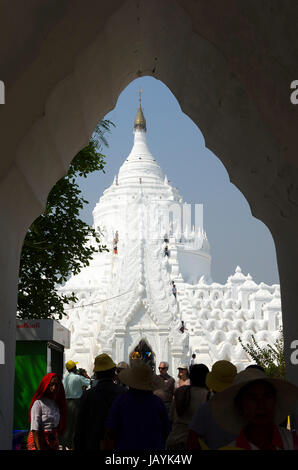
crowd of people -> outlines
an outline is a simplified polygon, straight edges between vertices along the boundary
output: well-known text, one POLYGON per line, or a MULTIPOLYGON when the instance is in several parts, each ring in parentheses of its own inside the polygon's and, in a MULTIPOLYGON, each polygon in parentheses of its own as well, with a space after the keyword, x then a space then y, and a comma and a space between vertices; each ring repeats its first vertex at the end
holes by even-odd
POLYGON ((47 374, 42 380, 32 399, 29 409, 30 429, 27 440, 27 450, 68 450, 129 451, 148 450, 153 451, 234 449, 241 450, 298 450, 298 439, 295 429, 289 429, 289 416, 295 409, 298 399, 298 387, 282 379, 269 377, 260 366, 252 365, 238 373, 235 365, 225 359, 215 362, 210 371, 205 364, 196 364, 193 354, 190 366, 179 364, 177 381, 168 374, 168 364, 165 360, 159 364, 159 374, 155 374, 152 368, 140 359, 133 360, 131 366, 124 362, 116 365, 108 354, 100 354, 94 360, 94 374, 90 379, 85 370, 77 370, 77 363, 70 361, 66 362, 67 375, 63 380, 55 373, 47 374))

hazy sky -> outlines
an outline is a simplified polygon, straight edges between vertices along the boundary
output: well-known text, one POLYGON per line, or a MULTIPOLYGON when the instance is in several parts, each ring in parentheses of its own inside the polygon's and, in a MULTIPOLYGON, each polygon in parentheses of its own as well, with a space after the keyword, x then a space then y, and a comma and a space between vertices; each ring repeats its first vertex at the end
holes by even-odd
POLYGON ((175 97, 163 83, 150 77, 144 77, 134 81, 122 92, 114 109, 105 117, 113 122, 116 126, 108 137, 109 147, 102 152, 106 154, 106 173, 97 172, 86 178, 77 179, 84 196, 90 202, 82 213, 82 218, 91 225, 93 224, 92 211, 103 192, 112 182, 115 175, 130 152, 133 144, 133 125, 138 107, 139 88, 142 87, 142 105, 147 124, 147 144, 163 172, 179 191, 185 203, 203 203, 204 213, 204 226, 211 248, 212 263, 211 274, 214 281, 224 283, 239 264, 245 276, 249 271, 256 283, 263 282, 270 284, 279 283, 275 250, 272 236, 264 224, 252 216, 248 203, 242 194, 229 180, 228 173, 218 158, 205 147, 204 137, 199 129, 187 115, 183 114, 175 97))

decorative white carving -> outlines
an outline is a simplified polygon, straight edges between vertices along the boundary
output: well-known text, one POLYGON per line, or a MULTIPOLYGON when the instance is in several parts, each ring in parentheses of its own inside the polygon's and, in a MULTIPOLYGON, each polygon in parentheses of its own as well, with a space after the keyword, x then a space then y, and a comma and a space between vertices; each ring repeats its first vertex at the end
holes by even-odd
POLYGON ((161 170, 148 149, 144 132, 136 130, 134 147, 113 183, 104 193, 93 212, 95 227, 105 227, 103 242, 110 248, 109 252, 95 254, 91 263, 76 276, 71 277, 61 290, 65 293, 75 292, 80 301, 70 309, 66 306, 67 316, 60 322, 71 330, 71 348, 66 351, 66 360, 77 358, 91 373, 94 356, 102 352, 111 353, 115 361, 129 360, 129 355, 143 338, 154 351, 156 362, 169 361, 170 373, 176 376, 176 369, 180 362, 189 362, 191 354, 196 352, 198 361, 204 362, 209 368, 217 359, 229 359, 241 370, 249 361, 238 340, 239 335, 244 342, 250 341, 253 333, 260 341, 272 344, 278 336, 278 327, 282 324, 279 286, 257 285, 249 274, 245 277, 239 265, 224 285, 212 282, 210 275, 210 249, 206 234, 202 228, 196 231, 185 228, 184 233, 179 235, 178 219, 173 221, 173 234, 169 232, 161 222, 161 206, 168 217, 173 201, 184 206, 181 195, 162 174, 161 170), (118 254, 113 254, 113 237, 118 232, 118 254), (168 248, 171 256, 165 256, 164 233, 169 237, 168 248), (176 283, 177 295, 175 299, 172 290, 172 281, 176 283), (187 277, 199 280, 193 284, 187 283, 187 277), (182 319, 186 328, 184 332, 180 331, 182 319))

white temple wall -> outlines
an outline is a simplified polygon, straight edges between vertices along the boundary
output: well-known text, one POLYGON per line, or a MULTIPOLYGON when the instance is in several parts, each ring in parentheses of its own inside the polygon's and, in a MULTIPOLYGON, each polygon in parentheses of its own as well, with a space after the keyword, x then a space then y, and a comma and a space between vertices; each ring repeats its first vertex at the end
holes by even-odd
POLYGON ((240 291, 239 295, 239 299, 241 303, 243 309, 248 309, 249 307, 249 298, 250 292, 248 291, 240 291))
MULTIPOLYGON (((168 331, 163 331, 165 332, 160 332, 159 337, 159 348, 158 353, 156 356, 157 363, 156 361, 157 368, 159 366, 160 362, 164 362, 165 361, 169 363, 169 367, 171 363, 170 352, 169 344, 168 331)), ((173 372, 169 368, 169 373, 173 372)))
POLYGON ((254 312, 254 318, 258 320, 260 320, 263 318, 262 311, 262 301, 254 300, 253 299, 250 303, 251 310, 254 312))
POLYGON ((193 284, 197 284, 201 276, 205 275, 208 279, 211 274, 211 259, 210 255, 202 253, 198 253, 198 251, 194 251, 185 249, 182 250, 178 245, 177 252, 179 266, 179 270, 182 275, 183 279, 185 283, 193 284))

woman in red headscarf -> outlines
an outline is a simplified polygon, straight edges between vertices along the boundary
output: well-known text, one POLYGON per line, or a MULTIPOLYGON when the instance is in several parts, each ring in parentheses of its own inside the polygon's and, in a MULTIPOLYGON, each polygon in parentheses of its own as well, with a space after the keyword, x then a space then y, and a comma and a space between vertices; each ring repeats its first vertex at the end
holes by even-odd
POLYGON ((58 375, 54 373, 48 373, 41 381, 32 399, 29 410, 29 417, 30 429, 27 441, 27 450, 59 450, 58 433, 63 434, 66 423, 66 402, 65 393, 62 381, 58 375))

